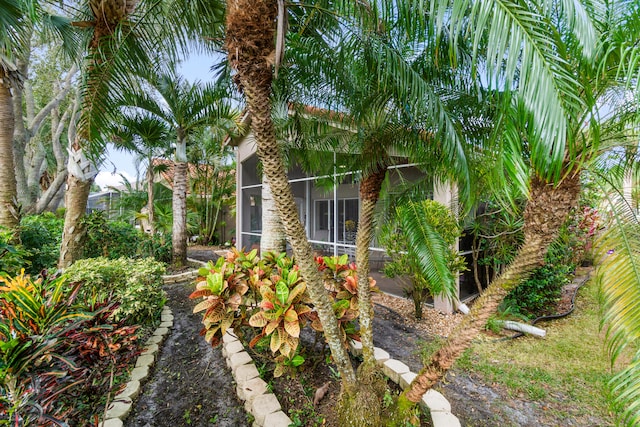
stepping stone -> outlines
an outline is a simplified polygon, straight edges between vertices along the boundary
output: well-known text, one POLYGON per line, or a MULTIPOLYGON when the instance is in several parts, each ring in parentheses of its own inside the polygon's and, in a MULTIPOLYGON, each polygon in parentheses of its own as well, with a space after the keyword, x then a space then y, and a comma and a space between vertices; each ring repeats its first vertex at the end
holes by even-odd
POLYGON ((234 372, 234 376, 236 380, 237 384, 243 384, 247 381, 259 377, 259 373, 257 369, 254 364, 248 364, 246 365, 242 365, 237 368, 234 372))
POLYGON ((265 418, 264 425, 266 427, 289 427, 293 422, 283 411, 279 411, 267 415, 265 418))
POLYGON ((379 366, 380 365, 381 365, 386 361, 390 359, 390 357, 389 353, 382 349, 378 347, 374 347, 374 357, 379 366))
POLYGON ((115 398, 115 400, 126 398, 134 399, 139 395, 141 385, 139 380, 133 380, 128 382, 124 390, 118 394, 115 398))
POLYGON ((142 355, 138 357, 135 367, 141 367, 148 366, 146 367, 152 366, 155 361, 154 355, 150 354, 146 354, 148 355, 142 355))
POLYGON ((403 390, 407 388, 408 388, 411 383, 417 376, 417 374, 412 372, 408 372, 401 375, 398 383, 403 390))
POLYGON ((266 393, 268 389, 265 381, 260 378, 254 378, 250 380, 245 382, 241 385, 238 385, 236 390, 239 399, 249 402, 258 396, 266 393))
POLYGON ((229 356, 228 363, 228 367, 233 370, 242 365, 245 365, 253 362, 251 356, 247 352, 243 351, 238 353, 232 354, 229 356))
POLYGON ((163 336, 167 334, 169 330, 168 329, 168 328, 163 327, 159 327, 153 332, 153 336, 163 336))
POLYGON ((157 344, 150 344, 145 347, 144 351, 142 351, 141 355, 152 355, 158 352, 159 350, 159 348, 157 344))
POLYGON ((224 349, 229 356, 236 353, 242 352, 245 350, 244 347, 241 342, 236 340, 224 345, 224 349))
POLYGON ((432 389, 430 389, 423 395, 422 399, 422 403, 428 407, 431 412, 437 411, 444 412, 451 412, 451 406, 447 399, 440 393, 432 389))
POLYGON ((141 381, 145 379, 148 375, 149 371, 149 367, 147 366, 143 366, 145 367, 138 367, 133 369, 131 373, 131 376, 130 381, 141 381))
POLYGON ((100 427, 123 427, 123 422, 121 419, 117 418, 111 418, 99 424, 100 427))

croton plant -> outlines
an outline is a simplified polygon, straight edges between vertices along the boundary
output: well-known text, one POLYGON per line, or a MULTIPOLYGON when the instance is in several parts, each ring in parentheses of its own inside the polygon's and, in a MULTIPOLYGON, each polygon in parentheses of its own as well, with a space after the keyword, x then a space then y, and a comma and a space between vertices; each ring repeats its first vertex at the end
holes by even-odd
MULTIPOLYGON (((276 363, 275 376, 282 375, 287 367, 297 367, 305 361, 299 353, 300 330, 308 325, 316 331, 322 331, 321 323, 308 295, 305 282, 292 258, 283 253, 266 253, 263 257, 259 257, 256 250, 246 253, 233 249, 226 256, 208 264, 200 269, 195 291, 189 297, 203 299, 194 308, 194 313, 204 311, 202 335, 215 347, 221 343, 223 336, 230 327, 238 332, 244 327, 254 327, 255 333, 249 344, 252 349, 259 343, 267 342, 276 363)), ((357 276, 355 263, 349 263, 347 255, 337 257, 316 257, 318 268, 323 274, 325 285, 343 334, 343 341, 347 346, 347 339, 360 340, 356 322, 358 317, 357 276)), ((375 280, 369 278, 370 287, 375 290, 375 280)))

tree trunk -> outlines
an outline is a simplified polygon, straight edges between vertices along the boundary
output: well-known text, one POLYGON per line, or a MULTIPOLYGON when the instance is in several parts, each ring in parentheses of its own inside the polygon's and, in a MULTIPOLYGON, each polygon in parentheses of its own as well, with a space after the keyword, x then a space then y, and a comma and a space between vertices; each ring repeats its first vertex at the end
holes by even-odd
POLYGON ((560 228, 566 219, 571 209, 577 205, 580 189, 579 171, 573 171, 557 186, 546 183, 537 177, 532 178, 530 197, 524 212, 525 223, 524 227, 525 239, 514 260, 497 279, 492 282, 484 291, 482 295, 475 303, 471 311, 454 330, 442 347, 438 350, 405 392, 401 396, 398 407, 403 410, 413 407, 432 386, 440 380, 457 359, 469 346, 472 340, 484 327, 488 318, 495 312, 506 295, 526 279, 538 267, 542 265, 549 246, 556 237, 560 228))
MULTIPOLYGON (((58 172, 54 180, 49 187, 41 196, 37 202, 34 209, 34 214, 41 214, 45 210, 51 207, 51 205, 57 206, 57 202, 55 201, 60 193, 65 194, 61 190, 62 185, 67 179, 68 174, 66 169, 58 172)), ((50 210, 56 210, 54 208, 50 210)))
POLYGON ((183 161, 176 161, 174 165, 173 198, 172 197, 173 207, 173 217, 172 238, 173 252, 172 263, 174 267, 179 268, 186 265, 187 251, 186 203, 187 185, 187 163, 183 161))
POLYGON ((82 224, 82 219, 86 212, 88 197, 90 189, 97 171, 92 161, 86 158, 82 149, 76 141, 76 147, 72 147, 68 161, 68 169, 67 189, 65 195, 65 216, 59 262, 58 267, 62 269, 66 268, 81 257, 82 253, 82 242, 85 230, 82 224))
POLYGON ((13 150, 13 137, 15 121, 9 80, 0 67, 0 184, 0 225, 12 230, 16 231, 19 223, 16 201, 17 196, 13 150))
POLYGON ((314 259, 311 246, 306 238, 306 233, 299 220, 295 203, 276 138, 274 126, 271 117, 271 94, 272 72, 270 59, 274 53, 274 37, 277 7, 275 0, 232 0, 228 2, 226 43, 230 64, 237 69, 237 82, 245 94, 248 108, 252 116, 252 128, 258 148, 258 154, 262 162, 264 174, 267 176, 278 211, 302 275, 305 279, 310 297, 313 301, 323 327, 325 336, 342 379, 343 390, 350 392, 356 388, 356 378, 349 356, 343 344, 338 323, 314 259))
POLYGON ((286 240, 284 228, 279 216, 267 177, 263 175, 261 199, 262 207, 262 234, 260 242, 260 250, 262 255, 268 252, 280 253, 285 251, 286 247, 286 240))
POLYGON ((369 249, 372 240, 374 211, 387 170, 386 166, 381 166, 376 172, 368 174, 360 183, 360 208, 356 241, 356 260, 358 279, 358 298, 360 333, 363 349, 363 362, 370 370, 376 366, 374 355, 373 330, 373 309, 371 301, 371 294, 369 285, 370 267, 369 258, 370 254, 369 249))
POLYGON ((152 159, 153 158, 149 157, 149 163, 147 171, 147 187, 148 199, 147 204, 148 214, 148 218, 150 230, 150 234, 153 236, 155 233, 155 220, 154 197, 154 191, 153 187, 154 183, 154 175, 153 168, 152 159))

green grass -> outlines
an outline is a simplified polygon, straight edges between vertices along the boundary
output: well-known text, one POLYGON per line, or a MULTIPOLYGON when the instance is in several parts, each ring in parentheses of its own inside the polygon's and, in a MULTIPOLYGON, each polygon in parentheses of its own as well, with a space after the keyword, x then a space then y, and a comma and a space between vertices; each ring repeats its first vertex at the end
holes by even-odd
MULTIPOLYGON (((613 374, 604 343, 604 334, 600 328, 600 315, 596 292, 596 285, 591 281, 580 289, 576 302, 576 310, 566 318, 536 324, 548 332, 545 338, 524 337, 513 340, 502 341, 483 335, 474 344, 456 363, 455 370, 477 374, 488 384, 496 385, 510 397, 550 404, 551 410, 557 411, 559 419, 569 415, 579 417, 593 415, 605 420, 612 420, 613 407, 606 384, 613 374)), ((422 353, 425 358, 432 350, 427 348, 422 353)))

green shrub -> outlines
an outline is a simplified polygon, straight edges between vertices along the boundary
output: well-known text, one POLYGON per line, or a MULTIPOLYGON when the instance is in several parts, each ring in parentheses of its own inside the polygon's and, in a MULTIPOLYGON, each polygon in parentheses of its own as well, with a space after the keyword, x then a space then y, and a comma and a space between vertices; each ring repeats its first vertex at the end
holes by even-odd
POLYGON ((52 213, 48 212, 40 215, 33 215, 24 217, 21 221, 20 236, 23 245, 28 252, 26 259, 28 265, 24 267, 27 272, 33 275, 39 274, 44 269, 48 269, 55 268, 59 257, 60 246, 64 223, 64 219, 56 216, 52 213))
POLYGON ((155 320, 166 299, 165 293, 162 289, 162 275, 165 270, 164 265, 150 258, 136 260, 128 258, 121 258, 112 260, 102 257, 80 260, 66 270, 65 274, 71 282, 83 282, 79 292, 81 299, 88 302, 99 301, 112 298, 120 304, 114 314, 115 321, 126 319, 127 324, 149 324, 155 320))
POLYGON ((83 244, 83 258, 88 258, 105 257, 110 259, 114 259, 122 257, 135 257, 139 243, 142 237, 142 233, 130 224, 119 221, 109 221, 106 217, 104 212, 100 211, 95 211, 84 217, 83 223, 86 228, 86 233, 83 244))
POLYGON ((137 258, 153 257, 157 261, 167 263, 171 261, 172 251, 171 238, 163 235, 157 234, 153 236, 145 234, 128 223, 120 221, 111 221, 107 219, 103 211, 95 211, 83 219, 84 223, 87 228, 84 243, 83 258, 105 257, 110 259, 114 259, 122 257, 137 258))
POLYGON ((4 272, 10 274, 15 274, 25 265, 28 254, 21 245, 17 245, 13 242, 14 238, 14 233, 0 225, 0 272, 4 272))
POLYGON ((155 235, 144 234, 140 241, 137 253, 142 257, 153 257, 157 262, 170 263, 172 259, 172 241, 170 235, 155 234, 155 235))
POLYGON ((516 288, 506 297, 502 307, 502 311, 508 310, 518 315, 523 315, 531 319, 545 314, 555 314, 556 305, 561 295, 563 286, 569 282, 575 265, 566 263, 572 248, 555 242, 550 248, 545 260, 545 264, 534 271, 530 278, 516 288))

